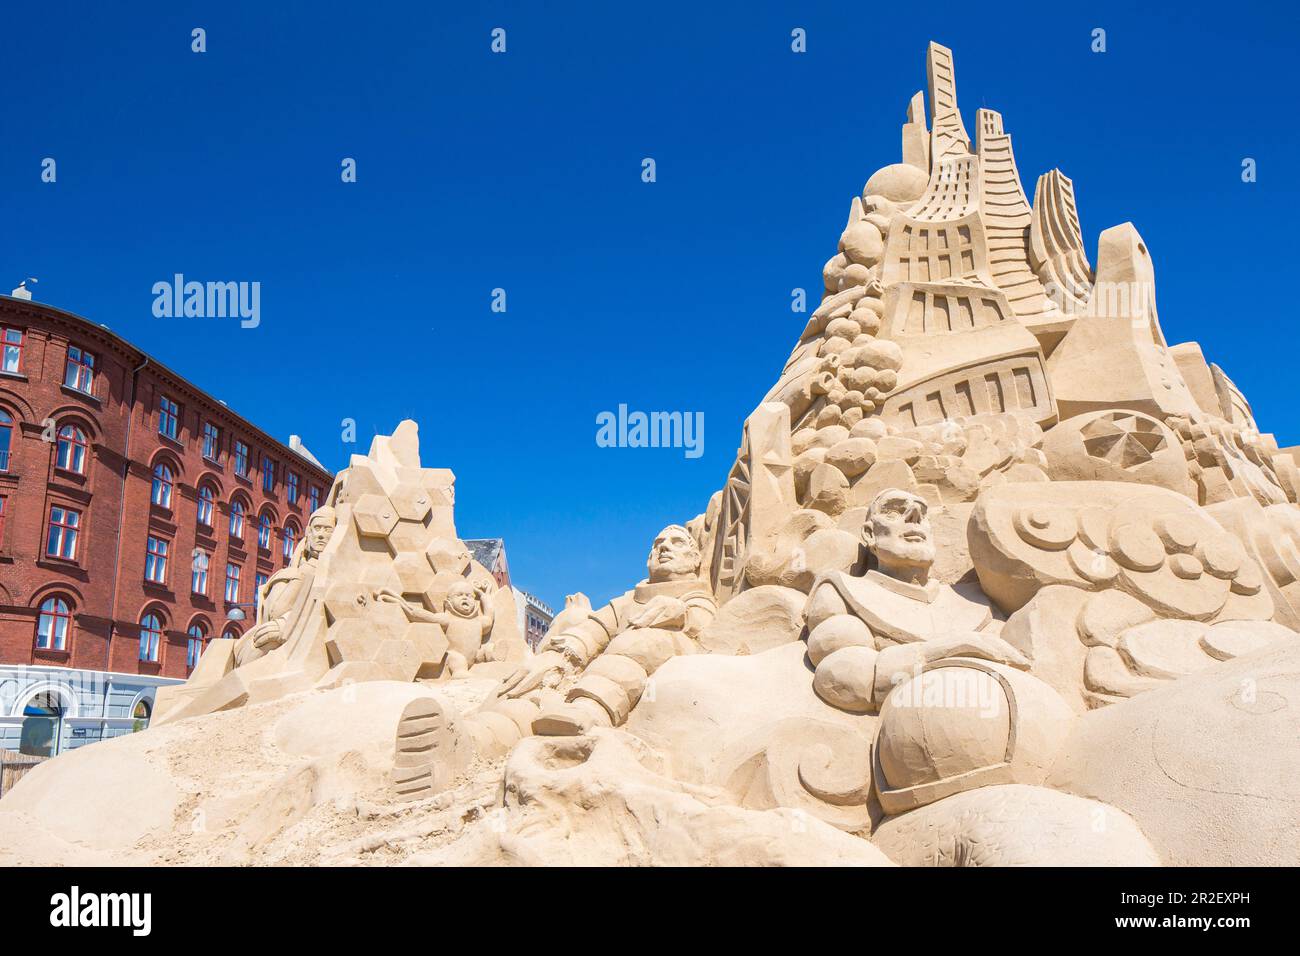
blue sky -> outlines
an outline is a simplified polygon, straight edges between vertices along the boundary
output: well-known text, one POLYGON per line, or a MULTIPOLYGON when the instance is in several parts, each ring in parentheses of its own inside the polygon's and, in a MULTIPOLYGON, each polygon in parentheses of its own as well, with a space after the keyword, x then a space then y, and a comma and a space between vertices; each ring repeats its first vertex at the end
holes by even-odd
POLYGON ((1196 339, 1249 396, 1261 426, 1287 445, 1300 442, 1293 409, 1296 230, 1295 16, 1278 5, 1243 3, 1201 15, 1185 4, 996 5, 924 3, 547 4, 223 3, 9 4, 0 23, 0 77, 7 107, 0 163, 5 228, 0 234, 3 291, 36 275, 36 298, 104 323, 279 437, 295 431, 332 470, 406 416, 420 421, 425 462, 458 474, 457 526, 463 537, 505 536, 515 582, 558 606, 575 589, 603 601, 638 580, 653 532, 702 511, 733 460, 742 421, 775 379, 807 317, 790 313, 791 289, 806 287, 814 304, 852 198, 875 168, 896 161, 907 100, 924 83, 927 40, 953 46, 968 129, 979 106, 1002 111, 1026 188, 1053 165, 1074 178, 1090 258, 1100 229, 1131 219, 1155 255, 1160 317, 1170 342, 1196 339), (179 272, 192 279, 261 282, 261 322, 153 317, 151 286, 179 272), (705 413, 705 451, 597 448, 595 416, 618 407, 705 413), (57 183, 40 182, 42 158, 57 159, 57 183), (357 183, 340 182, 342 158, 357 159, 357 183), (191 53, 191 28, 207 30, 207 53, 191 53), (490 52, 490 30, 506 29, 507 53, 490 52), (793 28, 807 30, 808 53, 790 52, 793 28), (1107 30, 1107 53, 1090 52, 1092 29, 1107 30), (357 445, 342 443, 342 419, 357 420, 357 445), (1258 161, 1258 182, 1240 181, 1244 157, 1258 161), (641 182, 642 158, 656 159, 657 183, 641 182), (492 289, 506 289, 507 312, 491 311, 492 289))

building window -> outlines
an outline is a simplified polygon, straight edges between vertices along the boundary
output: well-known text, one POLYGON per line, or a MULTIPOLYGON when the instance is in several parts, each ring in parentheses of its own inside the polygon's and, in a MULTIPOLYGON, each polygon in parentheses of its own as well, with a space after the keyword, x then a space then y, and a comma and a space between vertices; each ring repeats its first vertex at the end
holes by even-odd
POLYGON ((239 629, 233 626, 229 626, 223 633, 223 639, 234 640, 238 640, 240 636, 239 629))
POLYGON ((174 481, 173 473, 169 466, 164 463, 160 463, 153 469, 153 476, 151 500, 153 504, 165 508, 170 508, 174 481))
POLYGON ((308 491, 309 507, 311 512, 316 511, 320 505, 319 501, 320 495, 319 489, 315 486, 310 486, 308 491))
POLYGON ((47 556, 75 560, 81 513, 76 510, 57 505, 51 507, 47 543, 47 556))
POLYGON ((272 525, 270 517, 264 512, 258 519, 258 549, 270 551, 272 525))
POLYGON ((157 614, 150 613, 143 616, 140 622, 140 643, 139 660, 146 662, 158 662, 163 635, 161 621, 157 614))
POLYGON ((147 540, 147 549, 145 571, 146 580, 153 583, 166 584, 166 573, 169 542, 165 539, 149 536, 147 540))
POLYGON ((262 587, 268 582, 268 576, 264 573, 257 573, 255 576, 255 585, 254 602, 255 608, 260 605, 262 587))
POLYGON ((25 755, 47 757, 55 755, 59 752, 62 735, 64 709, 58 696, 50 691, 38 695, 26 704, 23 711, 23 720, 20 733, 19 752, 25 755))
POLYGON ((38 649, 66 651, 71 623, 71 607, 62 597, 50 597, 41 604, 38 620, 36 643, 38 649))
POLYGON ((198 663, 203 651, 206 637, 202 624, 195 623, 187 630, 187 652, 186 665, 188 670, 192 670, 198 663))
POLYGON ((288 471, 286 478, 287 499, 290 505, 297 505, 299 497, 299 476, 292 471, 288 471))
POLYGON ((243 477, 248 477, 249 457, 249 449, 247 445, 235 439, 233 443, 234 455, 234 471, 236 475, 243 477))
POLYGON ((13 417, 6 412, 0 410, 0 472, 8 471, 10 463, 10 453, 12 444, 13 426, 13 417))
POLYGON ((93 389, 93 382, 95 358, 92 354, 78 347, 69 345, 64 385, 90 395, 93 389))
POLYGON ((199 488, 197 508, 197 520, 199 524, 209 528, 213 527, 213 519, 215 504, 215 494, 211 486, 204 485, 199 488))
POLYGON ((232 563, 228 563, 226 571, 225 588, 224 596, 226 601, 230 603, 239 603, 240 566, 232 563))
POLYGON ((58 468, 78 474, 84 474, 85 460, 88 445, 85 434, 78 428, 72 425, 65 425, 58 431, 57 438, 56 464, 58 468))
POLYGON ((4 327, 0 332, 0 339, 3 345, 3 351, 0 357, 0 367, 4 372, 15 373, 21 373, 23 347, 24 343, 24 331, 19 329, 4 327))
POLYGON ((147 728, 151 714, 150 703, 146 700, 140 700, 134 707, 132 715, 132 733, 137 733, 147 728))
POLYGON ((195 549, 192 564, 191 590, 194 595, 206 596, 208 580, 209 555, 201 549, 195 549))
POLYGON ((274 463, 269 457, 264 455, 262 459, 262 483, 263 491, 267 493, 273 493, 275 485, 275 468, 274 463))
POLYGON ((160 397, 158 426, 159 434, 173 440, 177 440, 179 416, 179 406, 171 399, 164 396, 160 397))
MULTIPOLYGON (((294 527, 287 524, 283 530, 283 536, 282 553, 286 562, 291 559, 297 542, 297 533, 294 527)), ((0 499, 0 531, 2 531, 3 523, 3 499, 0 499)), ((0 534, 0 541, 2 541, 2 534, 0 534)))
POLYGON ((220 445, 220 429, 211 422, 205 422, 202 427, 203 443, 202 453, 203 457, 214 462, 218 460, 220 445))
POLYGON ((231 538, 237 540, 242 541, 244 526, 244 506, 238 501, 232 501, 230 507, 230 520, 229 529, 231 538))

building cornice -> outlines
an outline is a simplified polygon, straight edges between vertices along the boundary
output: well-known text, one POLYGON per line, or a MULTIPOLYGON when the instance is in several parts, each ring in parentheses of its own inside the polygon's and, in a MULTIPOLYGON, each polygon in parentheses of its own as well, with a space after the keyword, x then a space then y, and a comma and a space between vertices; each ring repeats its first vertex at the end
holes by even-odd
POLYGON ((224 424, 246 432, 261 444, 270 446, 327 486, 333 481, 333 474, 309 460, 232 409, 222 401, 209 394, 151 355, 144 352, 104 326, 69 311, 45 304, 0 294, 0 315, 13 315, 37 325, 64 323, 80 340, 87 340, 102 348, 110 349, 132 370, 147 362, 147 369, 180 393, 207 406, 211 419, 225 419, 224 424))

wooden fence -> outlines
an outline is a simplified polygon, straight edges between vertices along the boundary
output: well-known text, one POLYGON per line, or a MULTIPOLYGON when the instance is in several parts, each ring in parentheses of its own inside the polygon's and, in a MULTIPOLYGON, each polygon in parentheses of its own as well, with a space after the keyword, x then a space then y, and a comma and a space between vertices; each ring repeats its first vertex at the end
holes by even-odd
POLYGON ((14 751, 0 749, 0 797, 7 793, 25 774, 38 764, 49 758, 45 757, 27 755, 14 751))

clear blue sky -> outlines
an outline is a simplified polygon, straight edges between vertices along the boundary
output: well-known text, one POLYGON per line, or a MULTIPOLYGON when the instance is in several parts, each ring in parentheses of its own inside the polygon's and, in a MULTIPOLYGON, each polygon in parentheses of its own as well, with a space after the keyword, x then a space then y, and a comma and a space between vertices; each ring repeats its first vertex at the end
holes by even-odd
POLYGON ((1074 178, 1091 257, 1101 228, 1132 219, 1156 257, 1160 319, 1171 342, 1194 339, 1237 381, 1283 446, 1300 442, 1294 409, 1297 230, 1296 16, 1277 4, 1238 3, 1201 14, 1189 5, 1069 4, 814 3, 643 4, 223 3, 8 3, 0 23, 0 79, 6 94, 0 169, 5 211, 0 239, 3 291, 36 275, 36 298, 102 322, 281 438, 296 431, 332 470, 404 416, 420 421, 426 465, 451 467, 458 476, 457 525, 463 537, 504 536, 516 582, 555 604, 579 588, 600 602, 639 579, 653 532, 699 513, 726 476, 746 416, 774 380, 807 318, 790 312, 790 289, 807 287, 814 303, 853 196, 875 168, 899 160, 898 129, 911 93, 925 86, 924 47, 931 38, 955 48, 959 96, 971 130, 979 106, 1002 110, 1027 190, 1052 165, 1074 178), (198 280, 261 281, 261 323, 153 317, 151 286, 179 272, 198 280), (706 452, 597 448, 595 416, 622 403, 634 409, 703 411, 706 452), (492 28, 507 29, 507 54, 489 52, 492 28), (358 445, 341 443, 341 419, 357 420, 358 445), (358 160, 358 183, 340 182, 342 158, 358 160), (792 28, 807 29, 808 53, 790 52, 792 28), (191 53, 191 28, 207 29, 207 53, 191 53), (40 182, 42 158, 56 158, 58 183, 40 182), (1242 158, 1258 160, 1258 183, 1241 182, 1242 158), (1089 51, 1094 27, 1107 30, 1107 53, 1089 51), (656 159, 658 182, 641 182, 642 158, 656 159), (495 287, 507 290, 507 313, 489 310, 495 287))

